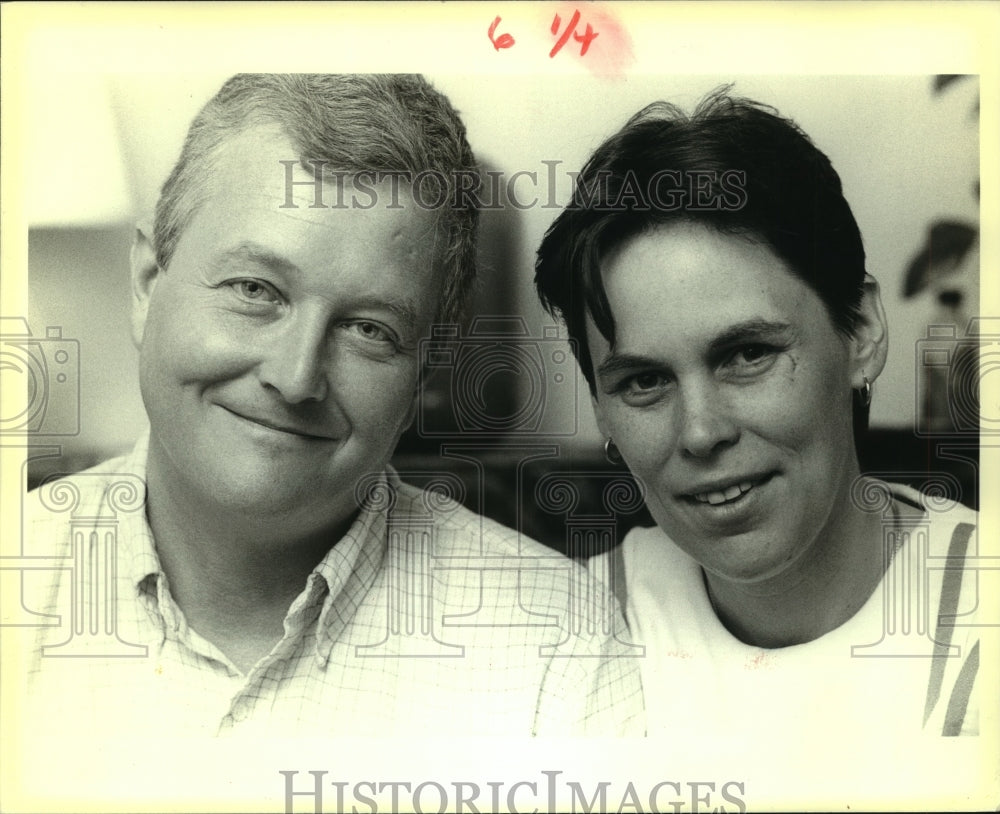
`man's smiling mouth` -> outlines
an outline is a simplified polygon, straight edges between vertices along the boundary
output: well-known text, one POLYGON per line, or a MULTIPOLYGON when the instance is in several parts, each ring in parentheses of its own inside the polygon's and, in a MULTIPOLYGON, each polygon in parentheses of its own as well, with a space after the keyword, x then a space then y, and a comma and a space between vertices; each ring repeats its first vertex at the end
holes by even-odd
POLYGON ((292 426, 265 418, 253 416, 242 413, 223 407, 226 411, 240 419, 265 428, 272 431, 299 437, 310 440, 327 441, 335 440, 329 436, 320 435, 303 428, 292 426))

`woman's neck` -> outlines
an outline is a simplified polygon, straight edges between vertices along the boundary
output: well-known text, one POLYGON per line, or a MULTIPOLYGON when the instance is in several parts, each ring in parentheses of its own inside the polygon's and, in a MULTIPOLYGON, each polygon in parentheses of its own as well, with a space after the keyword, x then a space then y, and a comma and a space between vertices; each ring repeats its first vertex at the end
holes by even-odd
POLYGON ((707 593, 718 618, 735 637, 748 644, 766 648, 778 648, 812 641, 839 627, 853 617, 869 599, 879 584, 891 559, 892 552, 886 552, 886 514, 864 510, 853 503, 848 490, 846 498, 835 505, 827 523, 810 546, 793 566, 770 578, 752 583, 732 581, 704 571, 707 593))

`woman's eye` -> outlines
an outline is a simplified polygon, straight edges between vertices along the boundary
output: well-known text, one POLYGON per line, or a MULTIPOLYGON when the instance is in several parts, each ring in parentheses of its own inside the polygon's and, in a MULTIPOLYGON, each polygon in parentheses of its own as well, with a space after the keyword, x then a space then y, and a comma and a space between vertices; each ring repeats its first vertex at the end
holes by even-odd
POLYGON ((627 391, 633 393, 642 393, 660 388, 665 382, 664 377, 659 374, 653 373, 642 373, 630 378, 625 382, 627 391))
POLYGON ((766 372, 777 358, 778 349, 771 345, 755 343, 744 345, 734 349, 722 365, 722 372, 739 377, 751 377, 766 372))
POLYGON ((651 405, 666 395, 672 380, 663 374, 652 372, 647 372, 633 375, 626 378, 613 388, 612 392, 616 393, 627 405, 640 407, 651 405))
POLYGON ((734 359, 738 362, 750 365, 757 364, 769 356, 773 350, 769 347, 761 344, 755 344, 742 347, 734 354, 734 359))

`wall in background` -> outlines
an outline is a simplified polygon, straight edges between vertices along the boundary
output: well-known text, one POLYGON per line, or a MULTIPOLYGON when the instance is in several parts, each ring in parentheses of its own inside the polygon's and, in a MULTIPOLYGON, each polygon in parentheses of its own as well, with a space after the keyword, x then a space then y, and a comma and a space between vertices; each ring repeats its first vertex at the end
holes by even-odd
MULTIPOLYGON (((874 426, 901 428, 912 426, 915 404, 915 347, 935 318, 934 304, 926 299, 902 300, 904 270, 921 246, 930 221, 948 215, 978 221, 978 203, 970 191, 978 172, 978 129, 972 112, 978 86, 971 81, 937 97, 931 94, 931 77, 638 76, 614 83, 589 77, 506 77, 430 76, 461 112, 480 160, 509 179, 517 171, 537 173, 537 184, 523 175, 515 190, 522 200, 538 195, 539 204, 495 220, 484 264, 491 275, 484 290, 506 292, 507 310, 521 313, 534 337, 552 323, 536 303, 532 283, 534 249, 570 192, 571 176, 595 147, 644 104, 663 97, 689 108, 715 85, 736 80, 735 92, 770 104, 797 121, 834 162, 865 237, 870 270, 881 282, 892 334, 889 364, 877 385, 872 417, 874 426)), ((133 222, 151 209, 159 186, 175 159, 190 118, 225 78, 221 76, 154 75, 102 77, 76 86, 74 138, 64 139, 60 160, 33 164, 85 211, 95 188, 94 161, 108 161, 108 177, 127 179, 100 223, 72 223, 73 216, 48 218, 37 208, 29 246, 30 322, 36 335, 48 326, 60 326, 65 337, 80 341, 80 436, 59 439, 68 452, 101 458, 126 448, 144 424, 128 321, 128 248, 133 222), (115 125, 89 128, 83 126, 90 117, 115 125), (93 143, 117 138, 114 150, 93 143)), ((599 444, 582 378, 575 391, 561 390, 552 408, 556 423, 579 419, 579 434, 565 442, 589 448, 599 444)), ((33 122, 52 122, 52 107, 65 98, 43 88, 34 100, 33 122)))

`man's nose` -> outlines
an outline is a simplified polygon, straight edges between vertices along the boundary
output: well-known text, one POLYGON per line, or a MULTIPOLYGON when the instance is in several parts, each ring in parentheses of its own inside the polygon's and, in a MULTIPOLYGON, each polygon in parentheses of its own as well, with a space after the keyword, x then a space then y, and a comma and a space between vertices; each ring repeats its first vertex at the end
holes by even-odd
POLYGON ((685 454, 698 458, 706 458, 737 441, 740 433, 739 427, 727 398, 709 383, 699 383, 683 388, 680 398, 680 420, 679 446, 685 454))
POLYGON ((328 369, 330 364, 328 335, 324 321, 304 319, 290 319, 272 336, 259 369, 259 376, 263 385, 277 391, 286 402, 295 404, 308 401, 321 401, 326 398, 329 390, 328 369))

